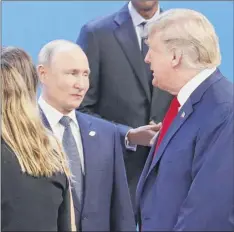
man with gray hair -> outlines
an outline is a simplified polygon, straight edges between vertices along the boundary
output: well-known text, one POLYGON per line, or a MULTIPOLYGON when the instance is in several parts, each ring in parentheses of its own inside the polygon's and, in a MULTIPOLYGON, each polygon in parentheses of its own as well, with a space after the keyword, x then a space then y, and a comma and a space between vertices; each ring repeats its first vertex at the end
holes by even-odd
POLYGON ((61 143, 68 157, 72 174, 72 190, 76 215, 76 220, 78 231, 133 231, 135 227, 134 217, 128 189, 120 140, 120 132, 123 138, 127 137, 131 144, 144 144, 148 145, 158 129, 158 126, 146 126, 134 129, 121 125, 117 125, 95 117, 81 113, 75 110, 81 103, 89 87, 89 76, 90 72, 87 58, 85 54, 79 46, 69 41, 61 40, 56 40, 45 45, 40 51, 39 56, 38 74, 42 85, 42 94, 39 99, 39 104, 43 121, 46 127, 51 130, 61 143))
POLYGON ((151 27, 149 37, 146 42, 149 46, 149 50, 145 58, 145 62, 150 63, 154 78, 152 84, 170 93, 175 96, 163 121, 162 128, 156 141, 151 150, 139 182, 136 195, 140 230, 146 231, 234 231, 234 156, 233 89, 233 85, 221 73, 218 68, 221 60, 218 39, 214 28, 204 15, 195 11, 186 9, 175 9, 163 12, 151 27))

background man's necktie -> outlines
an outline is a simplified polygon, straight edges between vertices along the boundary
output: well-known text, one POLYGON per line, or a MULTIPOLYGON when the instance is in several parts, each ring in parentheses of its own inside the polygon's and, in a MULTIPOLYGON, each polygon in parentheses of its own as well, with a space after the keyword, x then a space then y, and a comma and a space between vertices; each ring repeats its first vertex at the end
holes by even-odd
POLYGON ((154 155, 155 155, 158 148, 162 140, 166 133, 172 122, 176 116, 178 112, 178 110, 180 106, 180 104, 177 98, 178 97, 174 97, 168 110, 163 121, 162 126, 156 146, 154 155))
MULTIPOLYGON (((147 23, 145 22, 143 22, 140 24, 141 28, 141 51, 143 59, 143 62, 149 49, 148 45, 146 45, 145 40, 147 39, 148 35, 147 23)), ((152 81, 153 77, 152 72, 150 69, 150 65, 144 62, 145 67, 148 79, 148 81, 151 92, 152 93, 153 86, 152 85, 152 81)))
POLYGON ((73 135, 71 129, 70 124, 72 120, 72 119, 67 116, 63 116, 60 120, 60 124, 64 126, 65 129, 64 132, 62 141, 63 147, 69 159, 69 163, 72 174, 73 175, 72 180, 72 188, 74 188, 77 196, 81 204, 82 200, 83 186, 83 176, 81 163, 77 146, 73 135))

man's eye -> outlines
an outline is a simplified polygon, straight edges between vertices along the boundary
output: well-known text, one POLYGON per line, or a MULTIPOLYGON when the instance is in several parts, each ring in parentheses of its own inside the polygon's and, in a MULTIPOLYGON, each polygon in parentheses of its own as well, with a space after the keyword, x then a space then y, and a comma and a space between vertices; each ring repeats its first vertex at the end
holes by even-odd
POLYGON ((73 72, 67 71, 69 72, 65 72, 66 75, 73 75, 73 72))
POLYGON ((74 71, 70 73, 72 74, 70 75, 77 76, 79 75, 79 72, 74 71))

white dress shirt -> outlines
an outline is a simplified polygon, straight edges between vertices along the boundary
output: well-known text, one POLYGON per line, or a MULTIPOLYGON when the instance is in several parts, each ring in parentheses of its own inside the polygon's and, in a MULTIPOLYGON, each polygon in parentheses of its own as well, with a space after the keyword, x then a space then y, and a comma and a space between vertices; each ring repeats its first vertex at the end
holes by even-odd
POLYGON ((160 8, 158 5, 158 9, 152 18, 148 19, 147 20, 140 15, 136 10, 130 1, 128 5, 129 12, 131 16, 136 33, 140 49, 141 51, 141 46, 142 30, 142 26, 140 25, 142 22, 146 22, 147 24, 152 22, 156 20, 160 13, 160 8))
POLYGON ((207 69, 206 69, 202 71, 198 74, 182 87, 177 96, 177 98, 180 104, 180 106, 179 111, 185 103, 196 88, 203 82, 213 73, 215 72, 216 68, 215 66, 215 68, 207 69))
MULTIPOLYGON (((59 123, 60 119, 64 116, 63 114, 50 105, 40 96, 38 102, 38 103, 45 115, 50 125, 53 132, 53 133, 58 140, 58 141, 62 143, 63 134, 65 129, 64 126, 59 123)), ((67 115, 66 116, 70 117, 72 120, 70 124, 71 129, 77 146, 80 158, 83 175, 85 173, 84 170, 84 158, 82 142, 79 125, 76 117, 75 110, 73 110, 67 115)))

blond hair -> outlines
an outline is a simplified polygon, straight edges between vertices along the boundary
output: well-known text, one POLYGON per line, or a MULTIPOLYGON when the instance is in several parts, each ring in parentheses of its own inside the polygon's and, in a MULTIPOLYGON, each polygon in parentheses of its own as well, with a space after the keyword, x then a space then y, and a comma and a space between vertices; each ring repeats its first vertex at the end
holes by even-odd
POLYGON ((38 82, 37 72, 32 60, 30 56, 23 50, 19 48, 15 47, 9 47, 11 46, 7 47, 3 47, 1 51, 1 55, 7 63, 16 68, 17 71, 23 76, 24 80, 25 81, 28 88, 29 93, 32 99, 36 97, 36 93, 38 82))
POLYGON ((36 104, 31 99, 26 85, 23 78, 16 69, 2 59, 1 64, 2 101, 2 137, 15 153, 17 157, 22 170, 28 174, 34 176, 44 176, 48 177, 57 172, 65 173, 69 173, 66 159, 59 144, 52 135, 49 135, 40 118, 39 111, 36 104))
MULTIPOLYGON (((61 146, 56 139, 44 126, 41 120, 40 113, 36 101, 36 90, 38 81, 33 68, 33 64, 30 57, 22 50, 14 50, 6 49, 1 55, 1 77, 2 89, 1 93, 2 101, 2 137, 14 152, 17 158, 23 172, 36 177, 44 176, 49 177, 58 172, 63 173, 69 178, 71 175, 66 158, 61 146), (25 67, 30 67, 32 68, 23 70, 23 66, 16 64, 21 64, 25 61, 25 67), (22 57, 15 51, 19 51, 23 56, 23 61, 16 61, 22 57), (14 61, 8 62, 10 56, 14 61), (28 56, 25 60, 25 53, 28 56)), ((71 196, 70 201, 71 227, 72 231, 76 231, 75 217, 73 201, 71 196)), ((69 184, 69 192, 72 197, 71 189, 69 184)))
POLYGON ((212 68, 220 65, 221 59, 219 44, 219 41, 213 26, 205 16, 200 13, 193 10, 185 9, 172 9, 162 13, 155 22, 150 25, 149 38, 153 40, 153 35, 159 35, 161 40, 166 46, 169 50, 177 48, 181 49, 184 58, 183 63, 186 67, 200 69, 208 68, 212 68))

